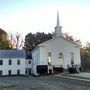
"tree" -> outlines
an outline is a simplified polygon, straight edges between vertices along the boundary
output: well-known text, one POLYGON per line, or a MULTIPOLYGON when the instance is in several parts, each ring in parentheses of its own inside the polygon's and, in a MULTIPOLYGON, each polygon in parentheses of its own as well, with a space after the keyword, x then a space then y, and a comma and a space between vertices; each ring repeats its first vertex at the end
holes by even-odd
POLYGON ((4 30, 0 28, 0 49, 11 49, 11 45, 8 35, 4 30))
MULTIPOLYGON (((32 51, 37 45, 46 41, 53 38, 53 34, 50 33, 46 34, 43 32, 38 32, 34 34, 32 34, 31 32, 25 36, 25 45, 24 49, 27 51, 32 51)), ((66 32, 63 36, 64 38, 68 38, 67 39, 72 41, 80 45, 81 45, 81 44, 80 40, 77 40, 72 37, 74 36, 72 36, 67 33, 66 32)))
POLYGON ((86 70, 88 70, 89 69, 90 71, 90 43, 88 41, 87 44, 83 47, 82 47, 80 51, 81 55, 81 59, 82 63, 81 63, 83 68, 86 70))
POLYGON ((75 39, 74 38, 71 34, 70 36, 69 33, 64 33, 63 37, 74 42, 75 43, 80 45, 81 46, 82 46, 81 41, 78 39, 79 40, 75 39))
POLYGON ((18 49, 19 50, 23 48, 23 45, 24 41, 21 37, 21 34, 18 33, 16 34, 13 35, 13 34, 10 35, 10 39, 12 44, 12 48, 14 49, 18 49))
POLYGON ((52 39, 52 36, 54 36, 50 33, 46 34, 43 32, 38 32, 34 34, 30 33, 25 36, 25 47, 24 47, 26 51, 30 51, 34 49, 37 45, 50 39, 52 39))

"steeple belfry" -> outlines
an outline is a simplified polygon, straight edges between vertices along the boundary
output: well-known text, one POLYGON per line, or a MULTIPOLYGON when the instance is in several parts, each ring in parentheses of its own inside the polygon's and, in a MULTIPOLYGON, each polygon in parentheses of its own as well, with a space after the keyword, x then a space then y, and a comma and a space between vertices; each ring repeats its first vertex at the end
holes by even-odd
POLYGON ((57 21, 55 29, 55 34, 54 32, 55 36, 63 36, 62 31, 62 27, 60 25, 59 16, 59 12, 57 10, 57 21))

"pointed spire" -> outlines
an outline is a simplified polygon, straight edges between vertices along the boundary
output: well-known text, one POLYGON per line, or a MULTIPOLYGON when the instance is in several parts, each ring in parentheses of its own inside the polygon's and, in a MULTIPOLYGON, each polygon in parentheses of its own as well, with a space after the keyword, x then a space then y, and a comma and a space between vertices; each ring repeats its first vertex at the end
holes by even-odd
POLYGON ((57 10, 57 23, 55 29, 55 34, 54 32, 55 36, 63 36, 62 31, 62 27, 60 25, 59 16, 59 12, 57 10))
POLYGON ((59 17, 59 12, 57 10, 57 25, 55 26, 60 26, 59 17))

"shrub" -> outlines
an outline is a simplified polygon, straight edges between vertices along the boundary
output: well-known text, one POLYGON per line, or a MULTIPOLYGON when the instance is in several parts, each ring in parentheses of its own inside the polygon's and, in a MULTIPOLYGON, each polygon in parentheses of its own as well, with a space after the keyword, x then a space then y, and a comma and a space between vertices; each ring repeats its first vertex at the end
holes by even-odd
POLYGON ((64 68, 62 67, 53 67, 54 72, 59 72, 60 73, 64 71, 64 68))
POLYGON ((68 69, 69 73, 75 73, 76 72, 76 68, 72 67, 69 67, 68 69))

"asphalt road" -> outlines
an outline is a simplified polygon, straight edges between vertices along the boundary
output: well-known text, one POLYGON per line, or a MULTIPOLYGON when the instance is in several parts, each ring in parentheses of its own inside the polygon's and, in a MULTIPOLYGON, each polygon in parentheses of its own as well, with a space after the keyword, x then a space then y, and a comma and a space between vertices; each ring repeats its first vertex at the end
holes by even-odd
POLYGON ((90 82, 81 81, 69 79, 62 78, 57 76, 47 76, 33 77, 34 76, 26 77, 22 76, 18 77, 16 76, 12 76, 14 77, 0 77, 0 83, 5 83, 17 85, 14 87, 0 89, 1 90, 90 90, 90 82))

